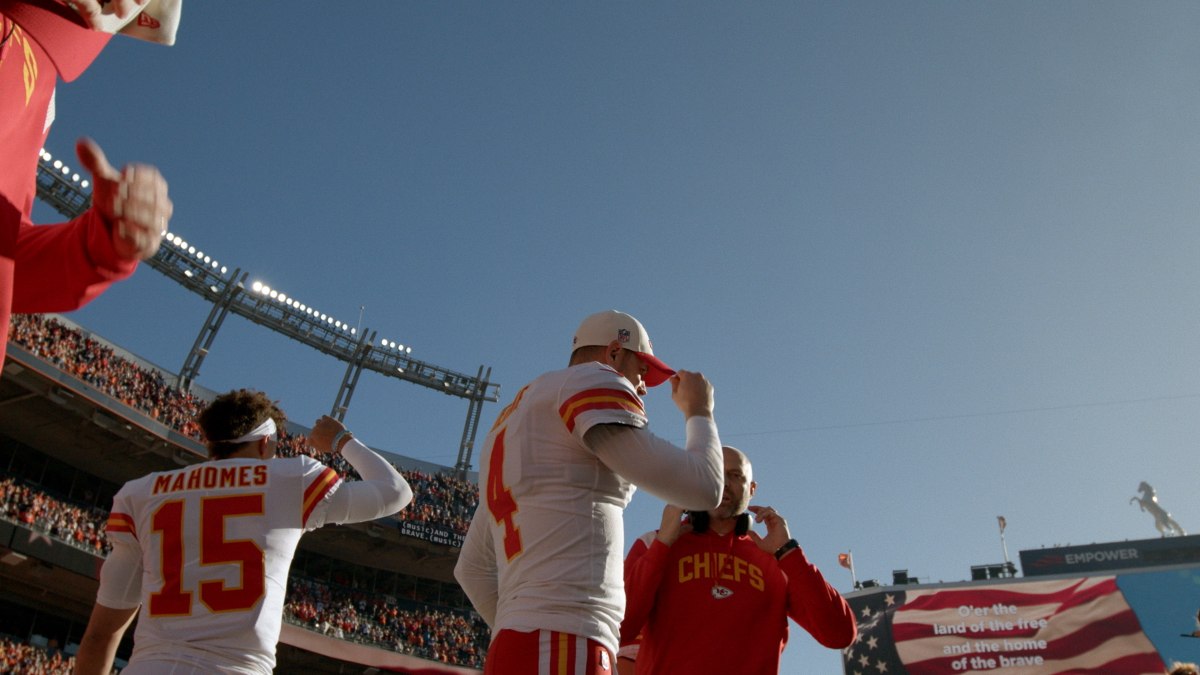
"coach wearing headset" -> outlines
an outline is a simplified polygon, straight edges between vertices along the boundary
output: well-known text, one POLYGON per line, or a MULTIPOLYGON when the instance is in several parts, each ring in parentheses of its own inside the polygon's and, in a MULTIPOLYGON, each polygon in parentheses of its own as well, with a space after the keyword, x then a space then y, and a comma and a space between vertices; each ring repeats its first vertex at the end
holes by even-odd
POLYGON ((723 447, 725 485, 720 506, 708 512, 692 512, 682 521, 683 510, 669 505, 664 509, 661 527, 636 541, 625 561, 626 614, 621 627, 620 675, 724 674, 775 675, 789 634, 788 617, 792 618, 821 644, 834 650, 849 646, 856 638, 856 621, 848 604, 824 579, 790 535, 785 519, 769 507, 747 506, 756 489, 749 460, 736 448, 723 447), (765 538, 750 529, 751 514, 768 528, 765 538))

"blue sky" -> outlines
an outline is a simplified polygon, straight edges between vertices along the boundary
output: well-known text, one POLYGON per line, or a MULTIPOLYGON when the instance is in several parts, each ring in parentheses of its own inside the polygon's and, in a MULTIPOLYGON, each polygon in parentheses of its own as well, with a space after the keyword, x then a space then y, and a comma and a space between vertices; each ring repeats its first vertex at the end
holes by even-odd
MULTIPOLYGON (((667 364, 704 372, 716 386, 721 435, 750 455, 761 485, 756 503, 777 507, 806 551, 841 591, 851 586, 835 555, 853 548, 859 577, 886 580, 901 567, 925 581, 965 579, 971 565, 1002 561, 995 516, 1007 516, 1009 550, 1156 536, 1151 518, 1127 502, 1144 479, 1184 527, 1200 532, 1200 505, 1195 498, 1197 416, 1197 214, 1200 171, 1200 7, 1188 3, 520 4, 427 3, 239 4, 237 10, 197 1, 186 6, 177 46, 168 49, 119 37, 79 81, 61 87, 47 150, 66 157, 78 135, 91 134, 115 161, 153 162, 166 174, 177 209, 171 229, 224 263, 329 314, 374 329, 432 363, 466 372, 489 365, 506 401, 533 377, 566 364, 572 331, 587 313, 617 308, 641 318, 667 364)), ((292 417, 305 423, 330 409, 344 370, 342 364, 235 317, 222 330, 198 382, 215 390, 254 385, 280 398, 292 417)), ((145 268, 72 318, 151 360, 178 370, 208 310, 202 301, 145 268)), ((406 384, 364 374, 346 422, 371 444, 423 459, 453 464, 467 405, 406 384)), ((838 656, 794 630, 783 673, 838 672, 838 656)), ((663 390, 647 397, 654 431, 681 442, 683 421, 663 390)), ((625 516, 628 540, 657 525, 661 503, 640 494, 625 516)), ((500 408, 485 407, 485 428, 500 408)))

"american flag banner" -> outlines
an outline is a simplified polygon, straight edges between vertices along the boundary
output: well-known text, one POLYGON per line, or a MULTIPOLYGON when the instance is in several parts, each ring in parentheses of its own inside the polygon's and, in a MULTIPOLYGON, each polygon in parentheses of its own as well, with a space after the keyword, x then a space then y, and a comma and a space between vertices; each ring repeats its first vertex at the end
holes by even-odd
POLYGON ((1116 675, 1163 674, 1166 670, 1162 657, 1143 631, 1138 619, 1118 587, 1116 576, 1096 576, 1028 582, 897 591, 891 589, 847 599, 858 618, 859 633, 857 641, 843 652, 845 672, 849 675, 1050 675, 1061 674, 1116 675))

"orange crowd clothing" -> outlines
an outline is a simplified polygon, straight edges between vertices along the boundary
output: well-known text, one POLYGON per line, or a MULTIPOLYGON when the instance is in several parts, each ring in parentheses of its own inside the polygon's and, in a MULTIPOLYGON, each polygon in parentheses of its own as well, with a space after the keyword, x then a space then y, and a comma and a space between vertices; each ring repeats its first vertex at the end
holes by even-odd
POLYGON ((670 547, 657 540, 653 531, 636 541, 625 561, 626 615, 621 627, 622 646, 641 639, 636 655, 637 675, 705 674, 776 675, 789 634, 788 616, 826 647, 840 649, 852 644, 856 635, 856 622, 849 605, 797 548, 777 562, 773 555, 760 549, 749 536, 731 533, 721 537, 710 530, 701 534, 685 533, 670 547))
POLYGON ((100 294, 113 282, 132 275, 137 261, 119 259, 113 246, 110 228, 93 208, 70 222, 35 227, 30 219, 36 188, 37 161, 54 116, 55 86, 59 75, 67 82, 79 76, 104 47, 111 35, 89 30, 74 11, 51 0, 32 2, 0 1, 0 122, 0 326, 6 339, 0 342, 0 363, 4 355, 11 312, 24 313, 74 311, 100 294))

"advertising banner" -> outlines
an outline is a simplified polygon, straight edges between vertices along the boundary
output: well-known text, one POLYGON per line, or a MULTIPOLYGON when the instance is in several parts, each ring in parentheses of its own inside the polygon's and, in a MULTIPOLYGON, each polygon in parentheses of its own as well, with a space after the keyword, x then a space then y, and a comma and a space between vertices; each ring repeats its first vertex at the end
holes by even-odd
POLYGON ((413 537, 438 544, 461 548, 466 535, 460 534, 444 524, 409 520, 398 520, 397 522, 400 533, 405 536, 413 537))
POLYGON ((985 584, 892 587, 847 598, 858 619, 859 637, 842 655, 846 675, 1050 675, 1070 673, 1109 675, 1163 674, 1172 661, 1200 661, 1200 640, 1190 636, 1197 628, 1196 617, 1200 604, 1200 568, 985 584))
POLYGON ((1020 552, 1021 565, 1024 577, 1151 567, 1200 562, 1200 535, 1192 535, 1118 542, 1027 550, 1020 552))

